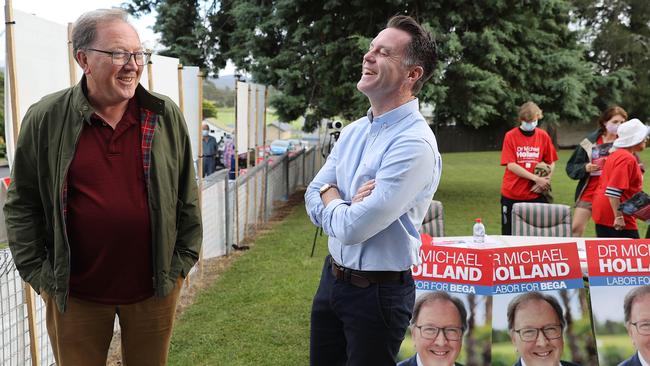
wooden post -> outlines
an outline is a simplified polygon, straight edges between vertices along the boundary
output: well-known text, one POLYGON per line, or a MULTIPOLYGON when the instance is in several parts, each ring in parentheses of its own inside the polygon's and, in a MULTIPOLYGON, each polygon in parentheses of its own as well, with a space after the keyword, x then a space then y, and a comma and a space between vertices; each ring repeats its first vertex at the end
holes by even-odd
MULTIPOLYGON (((148 82, 148 89, 150 92, 154 91, 154 86, 152 68, 152 61, 150 58, 149 61, 147 64, 147 68, 148 74, 147 72, 148 82)), ((147 51, 150 52, 150 50, 147 51)))
MULTIPOLYGON (((179 63, 178 68, 177 74, 178 82, 179 102, 179 107, 182 113, 183 111, 184 113, 183 84, 183 79, 182 75, 183 65, 179 63)), ((199 125, 200 123, 202 121, 199 121, 199 125)))
POLYGON ((39 343, 37 327, 36 320, 36 313, 34 295, 33 291, 31 287, 28 283, 24 282, 24 286, 25 300, 27 306, 28 320, 29 329, 30 349, 30 353, 32 362, 32 366, 38 366, 41 364, 40 360, 39 343))
MULTIPOLYGON (((251 109, 251 87, 250 83, 248 87, 247 110, 247 135, 246 139, 247 143, 246 156, 246 164, 247 176, 250 169, 250 145, 249 147, 251 131, 250 127, 251 117, 250 113, 251 109)), ((246 181, 245 213, 244 222, 244 237, 246 237, 248 233, 249 217, 249 208, 250 188, 251 178, 249 177, 246 181)))
POLYGON ((11 127, 12 129, 13 146, 15 151, 20 130, 19 120, 20 114, 18 98, 18 92, 16 68, 14 30, 15 22, 13 16, 12 0, 6 0, 5 6, 6 42, 6 58, 7 76, 10 87, 9 91, 12 123, 11 127))
POLYGON ((73 23, 68 23, 67 31, 68 33, 68 50, 69 68, 70 86, 74 86, 77 82, 76 69, 76 57, 73 46, 72 39, 73 23))
MULTIPOLYGON (((263 121, 263 161, 267 163, 266 140, 266 116, 267 104, 268 88, 269 87, 265 86, 264 100, 263 121)), ((268 178, 266 175, 262 182, 263 202, 263 221, 266 222, 267 215, 266 215, 268 195, 267 190, 267 184, 268 178)), ((266 170, 266 174, 268 174, 268 166, 266 170)))
MULTIPOLYGON (((200 70, 197 76, 198 76, 198 105, 196 106, 198 109, 198 120, 199 118, 198 131, 199 137, 198 152, 199 156, 202 156, 202 127, 203 113, 202 109, 203 91, 203 74, 200 70)), ((199 172, 199 207, 202 208, 202 196, 203 180, 202 169, 203 171, 202 162, 202 158, 200 158, 196 161, 200 163, 198 168, 199 172)), ((199 254, 199 270, 202 278, 203 276, 203 244, 199 254)))
MULTIPOLYGON (((259 106, 258 99, 259 101, 259 85, 257 85, 255 89, 255 120, 254 153, 254 157, 255 166, 257 166, 258 154, 257 150, 259 146, 258 144, 258 140, 259 132, 258 134, 259 126, 259 111, 257 110, 259 106)), ((258 198, 257 191, 259 174, 256 173, 254 184, 253 201, 253 209, 255 220, 254 224, 256 229, 259 225, 258 198)))
POLYGON ((238 145, 238 107, 237 109, 238 103, 238 91, 240 82, 236 80, 235 89, 235 120, 234 143, 234 153, 235 175, 235 183, 234 187, 235 191, 234 199, 235 203, 235 237, 236 245, 239 245, 239 201, 238 203, 239 191, 238 185, 239 177, 239 172, 238 145))

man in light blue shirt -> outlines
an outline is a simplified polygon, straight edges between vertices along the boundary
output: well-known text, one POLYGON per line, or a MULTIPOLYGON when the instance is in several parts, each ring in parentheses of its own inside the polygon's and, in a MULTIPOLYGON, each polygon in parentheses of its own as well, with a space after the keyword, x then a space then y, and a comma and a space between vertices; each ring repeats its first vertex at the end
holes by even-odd
POLYGON ((356 87, 368 97, 371 107, 366 116, 344 128, 326 163, 308 187, 305 197, 307 211, 312 221, 328 234, 330 255, 326 258, 319 288, 314 298, 311 319, 310 365, 374 365, 395 365, 397 354, 412 313, 415 291, 409 267, 418 263, 419 229, 439 182, 441 171, 441 160, 433 133, 420 113, 416 95, 431 76, 435 65, 435 45, 430 34, 409 16, 397 16, 390 19, 386 28, 375 37, 363 59, 362 76, 356 87))

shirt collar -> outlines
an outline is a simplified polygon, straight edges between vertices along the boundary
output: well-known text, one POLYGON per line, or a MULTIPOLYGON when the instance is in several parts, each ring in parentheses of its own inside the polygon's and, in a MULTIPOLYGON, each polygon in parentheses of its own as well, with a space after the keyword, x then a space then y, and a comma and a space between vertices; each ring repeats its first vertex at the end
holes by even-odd
POLYGON ((648 361, 645 360, 642 355, 641 352, 637 351, 638 356, 641 364, 643 366, 650 366, 648 362, 648 361))
POLYGON ((416 353, 416 358, 417 366, 423 366, 423 364, 420 358, 418 353, 416 353))
POLYGON ((418 98, 414 98, 414 99, 395 108, 379 116, 374 116, 372 112, 372 107, 367 112, 367 117, 370 122, 371 123, 391 125, 400 121, 409 115, 419 110, 419 102, 418 98))
MULTIPOLYGON (((521 364, 521 366, 527 366, 523 358, 520 358, 521 364)), ((561 361, 559 364, 558 362, 558 366, 562 366, 561 361)))

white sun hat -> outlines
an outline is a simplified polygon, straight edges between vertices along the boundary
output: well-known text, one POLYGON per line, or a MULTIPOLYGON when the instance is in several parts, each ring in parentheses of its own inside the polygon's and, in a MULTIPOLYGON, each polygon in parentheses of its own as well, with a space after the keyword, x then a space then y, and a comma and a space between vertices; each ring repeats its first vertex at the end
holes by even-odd
POLYGON ((634 146, 642 142, 648 135, 650 131, 650 128, 644 124, 638 119, 635 118, 621 124, 618 128, 617 132, 618 138, 614 141, 613 146, 619 148, 625 148, 629 147, 634 146))

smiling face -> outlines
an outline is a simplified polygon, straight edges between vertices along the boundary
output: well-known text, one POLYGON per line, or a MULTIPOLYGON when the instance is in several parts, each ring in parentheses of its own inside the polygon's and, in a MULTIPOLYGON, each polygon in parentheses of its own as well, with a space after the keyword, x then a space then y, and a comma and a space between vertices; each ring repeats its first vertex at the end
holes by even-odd
MULTIPOLYGON (((133 56, 126 65, 116 65, 112 63, 111 55, 99 52, 87 50, 78 50, 77 57, 87 79, 88 97, 95 108, 103 108, 124 105, 133 97, 144 67, 136 65, 133 56)), ((141 51, 142 47, 137 33, 130 24, 117 20, 98 24, 96 30, 96 36, 90 48, 112 52, 132 52, 141 51)))
POLYGON ((356 87, 369 98, 372 102, 384 102, 387 100, 399 98, 405 94, 410 96, 413 83, 409 81, 409 68, 405 67, 403 63, 405 56, 406 47, 411 40, 411 36, 407 32, 394 28, 386 28, 379 33, 372 41, 369 49, 363 58, 362 69, 362 75, 356 87))
MULTIPOLYGON (((630 315, 630 323, 636 323, 640 326, 639 322, 650 321, 650 294, 645 294, 637 297, 632 304, 630 315)), ((645 360, 650 360, 650 335, 642 335, 634 325, 628 323, 627 326, 628 334, 631 338, 635 347, 641 354, 645 360)))
POLYGON ((514 331, 524 328, 542 328, 550 326, 559 326, 561 322, 553 308, 547 301, 534 299, 521 303, 517 308, 514 319, 514 330, 511 331, 511 339, 521 357, 525 362, 527 366, 557 366, 560 362, 560 358, 563 351, 563 336, 550 340, 540 330, 537 337, 534 341, 526 342, 522 340, 520 335, 514 331))
MULTIPOLYGON (((450 341, 445 338, 443 331, 439 331, 435 339, 429 339, 423 338, 420 329, 412 327, 411 334, 418 354, 424 366, 448 366, 453 365, 459 354, 462 346, 462 339, 455 341, 450 341)), ((450 301, 443 299, 436 299, 423 304, 415 324, 418 326, 431 326, 441 328, 455 327, 459 328, 463 327, 459 312, 455 305, 450 301)))

